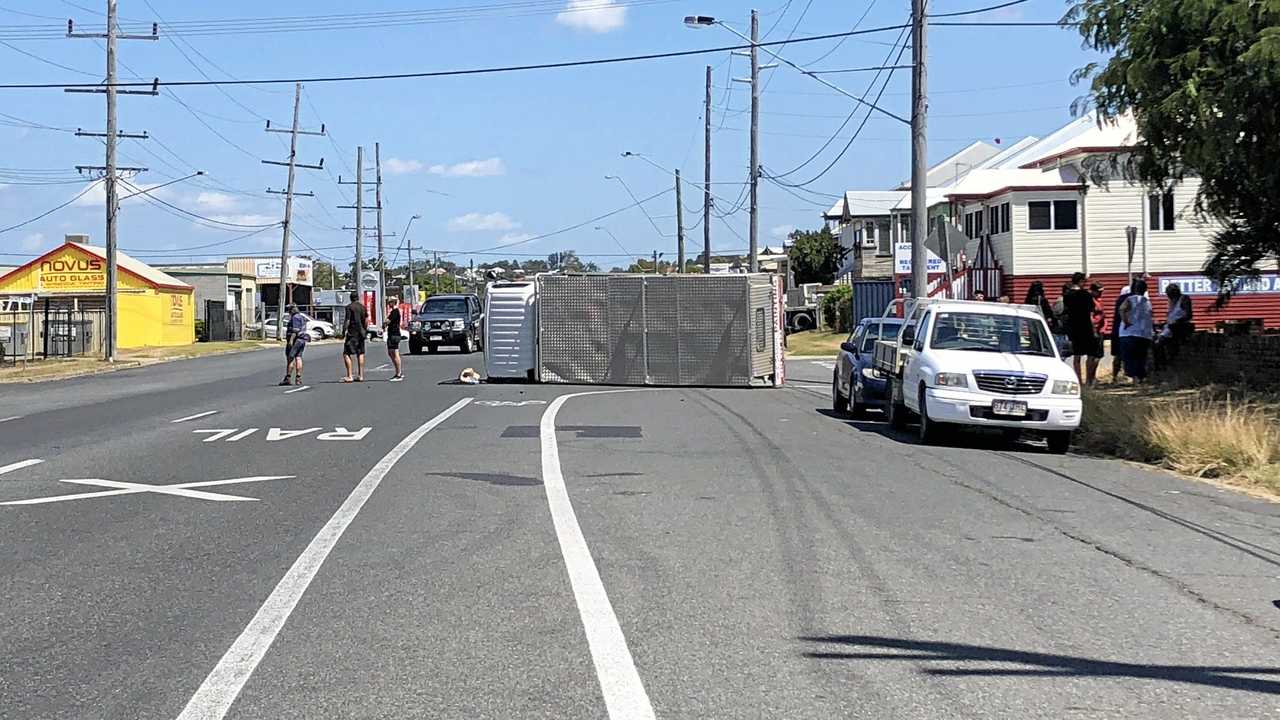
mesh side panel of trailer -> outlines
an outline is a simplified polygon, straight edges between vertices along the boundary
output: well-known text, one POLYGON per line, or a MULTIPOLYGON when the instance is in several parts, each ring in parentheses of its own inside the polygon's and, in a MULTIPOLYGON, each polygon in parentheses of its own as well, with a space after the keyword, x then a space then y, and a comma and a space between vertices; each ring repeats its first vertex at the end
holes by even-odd
POLYGON ((748 312, 744 301, 744 276, 700 277, 697 282, 682 283, 679 289, 681 350, 681 375, 685 383, 700 385, 745 385, 750 383, 749 357, 747 353, 748 330, 745 324, 748 312))
POLYGON ((646 334, 649 383, 661 385, 681 385, 681 340, 679 322, 681 311, 679 296, 680 279, 673 277, 654 277, 646 279, 646 334))
POLYGON ((620 276, 609 278, 608 293, 608 306, 610 343, 606 381, 610 384, 641 385, 646 384, 644 323, 645 311, 645 279, 640 276, 620 276))
POLYGON ((540 375, 543 382, 603 383, 607 381, 611 354, 609 304, 608 300, 609 280, 606 276, 546 276, 539 278, 539 319, 540 375))

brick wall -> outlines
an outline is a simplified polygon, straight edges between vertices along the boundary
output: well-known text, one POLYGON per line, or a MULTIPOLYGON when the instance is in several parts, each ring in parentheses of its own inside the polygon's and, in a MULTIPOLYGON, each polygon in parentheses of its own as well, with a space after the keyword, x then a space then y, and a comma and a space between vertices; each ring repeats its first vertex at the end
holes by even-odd
POLYGON ((1192 336, 1182 348, 1178 363, 1179 370, 1204 381, 1228 383, 1240 383, 1253 387, 1276 390, 1280 388, 1280 334, 1230 336, 1219 333, 1200 332, 1192 336))

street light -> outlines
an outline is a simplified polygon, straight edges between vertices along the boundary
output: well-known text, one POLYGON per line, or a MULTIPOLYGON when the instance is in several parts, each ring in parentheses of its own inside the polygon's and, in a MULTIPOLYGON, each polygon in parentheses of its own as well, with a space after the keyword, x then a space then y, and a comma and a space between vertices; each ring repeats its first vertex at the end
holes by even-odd
POLYGON ((718 22, 715 18, 708 16, 685 16, 684 21, 685 25, 695 29, 714 25, 718 22))
POLYGON ((635 255, 628 250, 627 250, 614 234, 609 230, 602 226, 595 226, 594 230, 602 231, 608 234, 623 252, 629 255, 635 255))
POLYGON ((416 285, 414 283, 412 249, 412 244, 409 238, 409 231, 413 222, 422 216, 415 214, 408 220, 404 233, 402 235, 402 242, 406 243, 408 247, 408 277, 409 285, 413 287, 413 302, 411 302, 411 311, 413 310, 412 305, 416 305, 417 293, 416 285))

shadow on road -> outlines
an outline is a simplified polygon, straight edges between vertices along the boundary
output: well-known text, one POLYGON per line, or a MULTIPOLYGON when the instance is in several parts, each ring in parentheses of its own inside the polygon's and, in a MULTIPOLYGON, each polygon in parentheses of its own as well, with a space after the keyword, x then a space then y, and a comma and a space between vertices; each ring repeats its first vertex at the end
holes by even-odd
POLYGON ((923 667, 921 671, 928 675, 957 677, 986 676, 1045 678, 1069 677, 1128 678, 1157 680, 1280 695, 1280 681, 1245 676, 1250 675, 1280 675, 1280 666, 1205 666, 1137 664, 968 644, 857 635, 829 635, 825 636, 801 636, 800 640, 816 644, 842 646, 838 651, 805 651, 804 657, 821 660, 851 660, 965 663, 982 663, 983 667, 923 667), (1003 667, 995 664, 1007 664, 1015 667, 1003 667))

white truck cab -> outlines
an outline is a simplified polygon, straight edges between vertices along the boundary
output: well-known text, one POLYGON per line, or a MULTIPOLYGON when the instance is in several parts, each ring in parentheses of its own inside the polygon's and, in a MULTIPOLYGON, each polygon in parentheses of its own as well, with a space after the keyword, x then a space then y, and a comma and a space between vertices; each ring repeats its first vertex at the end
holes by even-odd
MULTIPOLYGON (((983 302, 923 299, 907 301, 904 311, 906 321, 897 339, 879 342, 876 348, 876 368, 890 379, 886 406, 890 423, 897 428, 905 428, 909 415, 918 416, 921 442, 936 443, 951 427, 963 425, 999 428, 1016 433, 1028 429, 1046 437, 1051 452, 1065 453, 1082 417, 1080 384, 1072 369, 1062 361, 1044 318, 1034 307, 983 302)), ((897 309, 892 304, 885 315, 897 309)))

